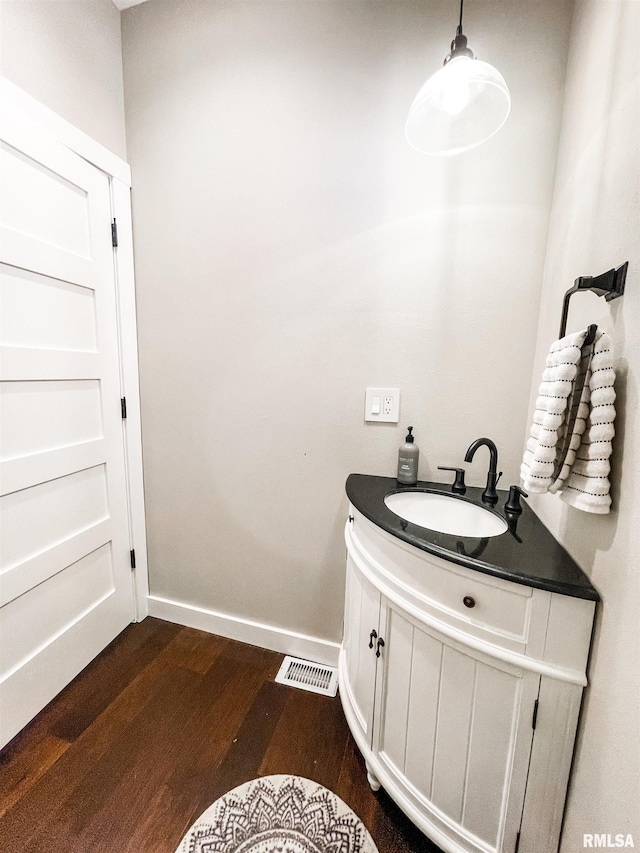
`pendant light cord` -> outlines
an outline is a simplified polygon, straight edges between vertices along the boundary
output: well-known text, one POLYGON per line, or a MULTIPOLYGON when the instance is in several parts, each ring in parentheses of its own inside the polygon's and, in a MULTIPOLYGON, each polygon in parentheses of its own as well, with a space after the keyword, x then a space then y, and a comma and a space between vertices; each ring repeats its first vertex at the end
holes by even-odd
POLYGON ((457 32, 458 35, 463 33, 462 32, 463 8, 464 0, 461 0, 460 5, 460 18, 458 27, 457 32))

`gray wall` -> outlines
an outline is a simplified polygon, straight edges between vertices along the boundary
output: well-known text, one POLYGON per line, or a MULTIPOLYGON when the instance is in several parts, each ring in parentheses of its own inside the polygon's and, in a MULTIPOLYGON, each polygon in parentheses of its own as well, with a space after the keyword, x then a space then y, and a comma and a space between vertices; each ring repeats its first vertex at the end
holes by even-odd
MULTIPOLYGON (((397 452, 407 424, 413 424, 421 452, 420 477, 442 480, 437 464, 459 464, 470 441, 486 433, 498 443, 504 486, 517 481, 526 418, 560 121, 571 4, 555 1, 477 0, 465 14, 465 30, 476 53, 498 65, 511 87, 514 110, 505 128, 487 144, 457 159, 431 159, 410 150, 403 137, 406 112, 423 80, 441 65, 458 21, 449 1, 252 0, 217 2, 155 0, 122 13, 128 150, 132 171, 148 534, 152 594, 333 641, 341 638, 344 568, 345 479, 350 471, 395 475, 397 452), (400 386, 402 393, 401 426, 364 425, 363 406, 366 385, 400 386), (513 33, 527 34, 526 52, 513 33)), ((488 460, 478 453, 469 481, 483 481, 488 460)))
POLYGON ((638 509, 640 505, 640 345, 639 329, 640 309, 640 60, 640 5, 636 2, 603 2, 599 0, 581 0, 576 5, 571 41, 562 134, 542 300, 535 374, 531 398, 532 410, 549 344, 557 337, 558 311, 564 292, 579 275, 596 274, 630 260, 625 297, 609 304, 590 293, 572 297, 567 331, 576 331, 595 321, 612 337, 616 368, 617 415, 612 466, 612 512, 605 516, 590 515, 569 507, 553 495, 531 497, 537 512, 587 572, 602 596, 594 639, 589 678, 562 845, 563 853, 582 850, 584 832, 633 833, 636 848, 640 838, 640 764, 640 644, 637 637, 640 620, 640 532, 638 509))
POLYGON ((111 0, 0 0, 0 73, 81 130, 122 158, 126 159, 120 16, 111 0))

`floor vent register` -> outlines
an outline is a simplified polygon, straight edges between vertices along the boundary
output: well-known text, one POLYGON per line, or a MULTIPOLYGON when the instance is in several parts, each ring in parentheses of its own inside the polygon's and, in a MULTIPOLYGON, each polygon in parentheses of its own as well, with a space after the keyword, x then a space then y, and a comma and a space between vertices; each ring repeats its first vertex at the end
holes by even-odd
POLYGON ((338 673, 336 668, 297 658, 286 656, 275 679, 279 683, 320 694, 334 697, 337 693, 338 681, 338 673))

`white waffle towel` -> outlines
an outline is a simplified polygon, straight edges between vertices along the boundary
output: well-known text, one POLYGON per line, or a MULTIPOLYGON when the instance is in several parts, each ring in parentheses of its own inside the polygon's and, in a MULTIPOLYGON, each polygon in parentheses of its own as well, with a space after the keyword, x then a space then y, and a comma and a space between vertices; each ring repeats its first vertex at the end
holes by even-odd
POLYGON ((535 413, 521 468, 521 476, 525 490, 538 493, 559 492, 563 501, 584 511, 603 514, 609 512, 611 503, 609 477, 615 414, 615 402, 613 357, 610 338, 599 329, 592 347, 582 348, 587 330, 563 337, 553 344, 549 353, 537 400, 535 413))

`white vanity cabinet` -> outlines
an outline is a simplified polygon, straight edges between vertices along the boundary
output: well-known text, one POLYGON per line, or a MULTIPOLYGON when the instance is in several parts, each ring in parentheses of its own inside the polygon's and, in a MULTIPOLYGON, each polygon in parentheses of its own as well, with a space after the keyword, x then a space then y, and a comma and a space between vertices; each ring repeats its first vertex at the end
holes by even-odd
POLYGON ((389 535, 352 507, 345 532, 348 552, 344 636, 340 662, 340 695, 351 731, 365 758, 372 788, 382 785, 418 827, 447 853, 556 853, 587 658, 595 603, 509 582, 441 559, 389 535))

